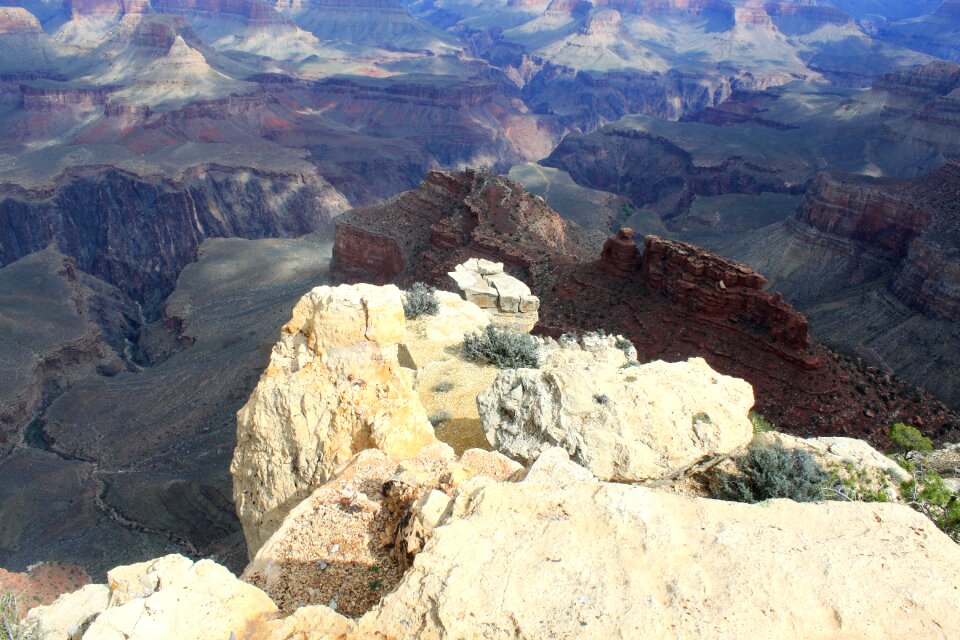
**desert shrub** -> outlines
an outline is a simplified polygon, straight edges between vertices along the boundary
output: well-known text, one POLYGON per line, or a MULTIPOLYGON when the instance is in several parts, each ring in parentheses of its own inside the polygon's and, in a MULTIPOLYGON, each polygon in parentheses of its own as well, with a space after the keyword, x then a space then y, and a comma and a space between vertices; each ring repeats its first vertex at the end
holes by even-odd
POLYGON ((748 416, 753 428, 754 435, 774 431, 774 426, 759 413, 751 411, 748 416))
POLYGON ((421 282, 416 282, 405 292, 403 305, 405 317, 408 319, 416 318, 422 315, 436 315, 439 311, 439 305, 435 295, 435 289, 421 282))
POLYGON ((439 410, 429 417, 429 420, 432 426, 435 428, 439 426, 452 420, 453 416, 451 413, 445 410, 439 410))
POLYGON ((454 384, 448 380, 442 380, 433 386, 432 390, 437 393, 444 393, 448 392, 454 388, 454 384))
POLYGON ((799 502, 810 502, 822 499, 822 488, 829 476, 811 454, 799 449, 789 449, 776 444, 770 447, 752 447, 746 455, 733 459, 738 473, 718 473, 718 498, 751 503, 778 498, 787 498, 799 502))
POLYGON ((618 337, 615 342, 615 347, 619 349, 625 353, 630 358, 630 352, 633 347, 633 343, 629 340, 622 337, 618 337))
POLYGON ((464 335, 463 354, 466 359, 473 362, 489 363, 501 368, 536 368, 539 364, 539 353, 537 342, 532 336, 508 327, 499 327, 490 323, 483 331, 464 335))
POLYGON ((889 439, 893 446, 893 451, 899 453, 908 453, 912 451, 925 452, 929 452, 933 450, 933 444, 931 440, 923 435, 919 430, 912 426, 901 423, 895 423, 890 430, 889 439))
POLYGON ((4 640, 40 640, 40 630, 35 626, 30 626, 20 621, 21 608, 18 597, 12 593, 2 593, 0 597, 0 637, 4 640))
POLYGON ((608 395, 604 394, 595 394, 593 397, 595 402, 600 405, 604 405, 608 404, 610 400, 608 395))
POLYGON ((939 474, 934 471, 924 471, 920 465, 913 461, 902 461, 901 465, 914 476, 910 479, 902 482, 899 488, 902 499, 912 507, 932 520, 936 525, 956 542, 960 543, 960 496, 950 491, 939 474))
POLYGON ((859 468, 849 462, 843 465, 836 463, 827 466, 829 477, 824 488, 824 498, 835 500, 870 502, 889 502, 892 498, 887 489, 888 485, 888 478, 883 472, 875 468, 859 468))

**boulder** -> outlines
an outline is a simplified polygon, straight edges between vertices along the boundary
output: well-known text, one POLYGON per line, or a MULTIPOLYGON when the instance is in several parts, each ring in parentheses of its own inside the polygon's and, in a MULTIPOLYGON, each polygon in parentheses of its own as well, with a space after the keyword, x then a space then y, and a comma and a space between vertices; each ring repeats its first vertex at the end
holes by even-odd
POLYGON ((747 413, 754 403, 752 389, 747 382, 716 373, 700 357, 677 363, 656 362, 640 365, 633 360, 634 350, 623 338, 592 336, 580 343, 573 340, 545 341, 541 348, 541 369, 501 370, 494 383, 477 398, 482 426, 489 442, 499 451, 516 460, 531 462, 546 447, 562 446, 574 460, 602 480, 637 482, 668 476, 706 458, 727 454, 750 442, 753 432, 747 413))
POLYGON ((752 505, 678 496, 643 487, 609 483, 577 482, 561 485, 544 482, 501 483, 472 481, 462 486, 451 516, 439 527, 398 588, 359 621, 356 637, 420 638, 648 638, 883 639, 893 637, 952 638, 960 625, 960 592, 955 581, 960 569, 960 548, 924 517, 904 505, 867 503, 799 504, 785 499, 752 505))
POLYGON ((30 611, 29 620, 38 624, 44 640, 147 640, 199 640, 241 638, 256 624, 277 612, 277 607, 264 592, 240 581, 225 568, 209 560, 194 562, 182 556, 172 555, 146 562, 117 568, 108 573, 109 586, 89 585, 78 591, 62 596, 52 605, 30 611))
POLYGON ((396 459, 415 456, 422 447, 437 441, 424 408, 413 389, 411 371, 399 365, 398 352, 406 332, 401 293, 397 287, 363 285, 315 288, 300 300, 271 355, 270 363, 245 406, 238 413, 237 445, 231 467, 235 500, 251 557, 280 524, 287 512, 328 479, 334 470, 364 448, 377 448, 396 459))
POLYGON ((493 262, 483 259, 471 259, 466 262, 456 266, 455 271, 447 273, 455 282, 466 300, 475 304, 486 311, 494 323, 511 326, 529 333, 540 318, 538 313, 540 302, 526 284, 505 272, 503 263, 493 262))

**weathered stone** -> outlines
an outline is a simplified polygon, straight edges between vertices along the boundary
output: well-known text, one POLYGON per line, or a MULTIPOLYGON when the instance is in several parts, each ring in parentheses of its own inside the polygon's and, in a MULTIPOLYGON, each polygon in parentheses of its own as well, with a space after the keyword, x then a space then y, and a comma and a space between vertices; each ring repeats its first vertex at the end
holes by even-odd
POLYGON ((545 342, 541 349, 542 364, 540 370, 502 370, 493 385, 478 396, 482 427, 490 443, 500 452, 521 461, 533 461, 541 450, 554 445, 564 448, 572 458, 602 480, 641 481, 668 475, 705 458, 729 453, 751 441, 752 427, 746 415, 753 404, 752 388, 745 382, 716 373, 700 358, 681 363, 656 362, 638 366, 626 366, 633 347, 625 351, 617 347, 618 338, 593 336, 584 347, 572 341, 545 342))
POLYGON ((892 637, 950 638, 960 625, 960 591, 953 587, 960 565, 960 549, 925 518, 904 505, 853 503, 799 504, 785 499, 754 505, 676 496, 640 487, 601 483, 554 484, 533 482, 514 484, 488 482, 463 486, 452 516, 440 527, 396 591, 360 620, 356 637, 420 638, 705 638, 858 638, 876 640, 892 637))
POLYGON ((473 451, 458 461, 449 446, 439 443, 422 448, 418 457, 396 462, 377 449, 362 450, 327 482, 289 512, 280 527, 260 549, 243 574, 243 579, 263 589, 283 609, 289 611, 305 606, 335 603, 338 612, 358 618, 398 584, 414 556, 421 551, 447 509, 450 498, 463 482, 477 476, 500 480, 517 475, 517 465, 495 452, 473 451))
POLYGON ((395 459, 414 456, 423 446, 437 442, 426 413, 412 387, 411 371, 400 366, 397 353, 406 331, 400 291, 394 286, 317 287, 300 300, 272 353, 270 364, 244 408, 238 414, 238 442, 232 466, 235 499, 251 556, 277 528, 289 510, 327 480, 332 472, 362 449, 377 448, 395 459))
POLYGON ((563 486, 568 484, 582 482, 597 482, 596 478, 585 468, 571 461, 566 451, 558 447, 552 447, 542 452, 526 473, 524 481, 529 482, 549 483, 563 486))
POLYGON ((459 453, 471 448, 488 446, 481 430, 475 396, 495 379, 498 370, 494 366, 469 362, 463 359, 461 348, 465 334, 482 330, 490 321, 490 316, 476 305, 451 292, 437 291, 438 311, 437 315, 424 315, 408 321, 404 344, 416 373, 414 387, 428 415, 434 417, 444 417, 434 426, 437 437, 449 443, 459 453))
MULTIPOLYGON (((209 560, 202 560, 195 563, 181 556, 167 556, 152 561, 115 569, 109 573, 110 587, 109 603, 91 622, 82 636, 85 640, 205 640, 215 638, 242 637, 251 625, 276 612, 276 606, 265 593, 236 579, 227 569, 209 560)), ((107 595, 102 591, 86 587, 82 592, 92 597, 65 596, 48 610, 36 612, 42 628, 63 621, 89 619, 107 595)))
POLYGON ((529 332, 538 321, 539 300, 525 283, 504 272, 503 263, 494 263, 481 259, 470 259, 447 274, 454 280, 466 299, 476 304, 487 312, 494 323, 512 326, 529 332))
POLYGON ((78 590, 61 596, 53 604, 30 609, 25 622, 38 625, 42 640, 79 640, 93 619, 108 607, 110 596, 110 590, 106 585, 94 584, 85 586, 78 590))

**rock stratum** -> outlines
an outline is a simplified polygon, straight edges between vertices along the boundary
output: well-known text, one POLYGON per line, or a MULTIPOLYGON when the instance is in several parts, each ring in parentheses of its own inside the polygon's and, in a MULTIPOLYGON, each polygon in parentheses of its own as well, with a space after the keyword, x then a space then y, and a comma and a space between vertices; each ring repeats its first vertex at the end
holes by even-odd
POLYGON ((769 274, 774 284, 807 312, 816 335, 862 357, 871 366, 895 373, 929 390, 951 406, 957 407, 956 352, 960 342, 955 326, 960 314, 958 301, 960 262, 956 192, 960 183, 960 163, 953 159, 935 172, 913 179, 885 179, 834 173, 820 174, 793 218, 737 241, 724 243, 723 249, 769 274))
POLYGON ((381 282, 422 280, 444 287, 447 272, 472 255, 502 262, 528 283, 541 302, 538 332, 554 336, 601 327, 631 339, 642 361, 703 357, 721 372, 748 380, 755 388, 758 410, 781 428, 804 435, 861 435, 879 442, 888 423, 900 420, 919 422, 935 438, 953 437, 957 417, 931 396, 877 370, 869 371, 809 340, 807 320, 778 295, 764 291, 765 279, 751 269, 689 244, 653 237, 646 238, 642 252, 628 230, 609 240, 602 249, 595 248, 581 229, 564 221, 540 199, 529 194, 518 184, 482 171, 450 173, 431 173, 418 190, 405 193, 387 205, 353 211, 338 219, 332 267, 335 278, 381 282), (370 260, 370 256, 392 256, 391 261, 370 260))

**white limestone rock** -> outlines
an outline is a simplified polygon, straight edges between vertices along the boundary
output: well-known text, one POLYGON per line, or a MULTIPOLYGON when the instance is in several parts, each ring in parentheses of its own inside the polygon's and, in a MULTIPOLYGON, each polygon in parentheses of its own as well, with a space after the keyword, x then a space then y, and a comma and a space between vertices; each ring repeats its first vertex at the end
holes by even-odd
POLYGON ((749 443, 754 433, 747 415, 755 400, 749 383, 716 373, 699 357, 680 363, 657 362, 629 367, 634 350, 620 338, 591 336, 583 345, 569 341, 545 341, 541 348, 541 369, 502 370, 493 384, 478 396, 481 424, 490 444, 506 455, 524 462, 532 461, 544 449, 555 446, 565 449, 571 458, 601 480, 638 482, 667 476, 703 459, 727 454, 749 443))
POLYGON ((362 285, 316 288, 300 300, 272 353, 270 363, 246 405, 238 413, 237 444, 231 468, 234 484, 234 496, 251 557, 279 526, 287 512, 328 479, 333 471, 362 449, 377 448, 395 460, 415 456, 422 447, 437 442, 425 410, 413 388, 412 372, 399 364, 398 349, 406 334, 401 294, 397 287, 362 285))

